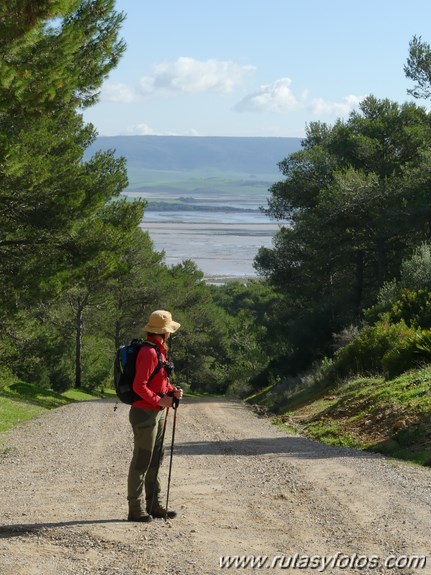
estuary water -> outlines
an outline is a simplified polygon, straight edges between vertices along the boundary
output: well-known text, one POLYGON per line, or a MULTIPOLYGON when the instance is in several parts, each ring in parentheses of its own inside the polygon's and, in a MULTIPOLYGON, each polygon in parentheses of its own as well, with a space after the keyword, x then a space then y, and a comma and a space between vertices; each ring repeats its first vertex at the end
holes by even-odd
MULTIPOLYGON (((165 252, 165 262, 169 265, 174 265, 188 259, 192 259, 202 271, 207 282, 222 283, 230 279, 245 279, 257 276, 253 266, 253 261, 260 247, 272 247, 272 239, 279 226, 258 210, 259 206, 263 204, 264 197, 256 197, 249 201, 246 209, 237 207, 241 202, 234 197, 216 200, 207 200, 203 210, 185 210, 177 209, 173 211, 147 209, 141 226, 149 233, 156 250, 165 252)), ((204 207, 199 203, 199 208, 204 207)))
POLYGON ((115 150, 118 156, 126 158, 129 184, 123 195, 144 198, 148 203, 142 223, 142 228, 148 231, 156 249, 164 252, 167 265, 177 264, 186 259, 192 259, 211 281, 220 278, 244 278, 256 275, 253 266, 254 259, 261 246, 270 248, 278 225, 259 211, 260 206, 266 206, 273 185, 281 180, 280 161, 302 148, 302 138, 147 136, 118 136, 114 137, 98 137, 96 141, 86 152, 89 158, 96 151, 115 150))

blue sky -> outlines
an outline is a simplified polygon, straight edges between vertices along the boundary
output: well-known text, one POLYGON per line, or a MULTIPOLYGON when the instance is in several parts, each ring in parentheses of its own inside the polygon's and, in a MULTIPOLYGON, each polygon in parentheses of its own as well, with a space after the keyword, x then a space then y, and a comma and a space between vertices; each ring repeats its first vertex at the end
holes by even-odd
POLYGON ((307 122, 320 121, 332 124, 338 118, 346 118, 364 96, 371 94, 379 98, 387 98, 401 103, 412 99, 406 92, 413 84, 405 78, 403 68, 407 58, 410 40, 416 35, 431 44, 431 0, 194 0, 117 0, 116 9, 127 14, 121 35, 127 44, 127 50, 118 66, 104 83, 99 103, 85 112, 84 117, 95 125, 99 135, 133 135, 260 136, 303 136, 307 122))

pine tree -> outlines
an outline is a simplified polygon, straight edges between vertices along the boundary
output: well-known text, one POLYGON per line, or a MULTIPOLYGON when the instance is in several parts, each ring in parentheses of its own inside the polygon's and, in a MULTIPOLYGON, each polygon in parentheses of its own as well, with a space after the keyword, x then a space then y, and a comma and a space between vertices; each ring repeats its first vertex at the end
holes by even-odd
POLYGON ((79 110, 95 102, 102 82, 111 68, 115 66, 124 49, 124 43, 117 38, 123 15, 115 12, 113 0, 52 0, 28 2, 8 0, 0 5, 0 48, 2 52, 0 63, 0 284, 7 293, 6 302, 16 302, 15 290, 22 292, 29 284, 37 284, 42 267, 44 275, 57 272, 63 261, 62 246, 68 245, 77 225, 122 191, 127 184, 124 160, 115 158, 113 152, 98 154, 83 162, 84 151, 96 138, 94 127, 84 124, 79 110))
MULTIPOLYGON (((128 242, 141 220, 144 204, 118 201, 119 194, 127 185, 125 162, 111 151, 85 158, 85 151, 97 136, 93 126, 84 124, 81 111, 97 101, 101 84, 123 53, 125 45, 118 37, 123 15, 114 11, 114 0, 47 0, 35 1, 5 0, 0 7, 0 205, 0 286, 3 296, 0 308, 0 343, 24 375, 31 373, 35 383, 39 375, 45 384, 51 377, 45 368, 39 372, 35 367, 43 364, 47 357, 55 357, 55 366, 60 366, 69 352, 66 346, 60 346, 61 334, 67 330, 57 322, 70 323, 70 308, 75 303, 76 349, 76 383, 80 386, 82 333, 86 308, 102 293, 109 278, 116 274, 122 249, 128 242), (69 300, 69 313, 65 313, 65 307, 55 314, 51 308, 69 300), (57 324, 55 330, 48 331, 46 324, 53 316, 57 324), (26 366, 22 365, 20 350, 25 350, 26 366)), ((67 379, 57 368, 55 377, 63 381, 67 379)))
POLYGON ((16 118, 26 119, 31 114, 39 116, 61 109, 65 106, 85 107, 95 103, 102 83, 111 69, 116 66, 125 48, 125 43, 117 38, 124 15, 114 11, 115 0, 42 0, 33 1, 7 0, 0 5, 0 48, 2 56, 0 63, 0 112, 16 118))

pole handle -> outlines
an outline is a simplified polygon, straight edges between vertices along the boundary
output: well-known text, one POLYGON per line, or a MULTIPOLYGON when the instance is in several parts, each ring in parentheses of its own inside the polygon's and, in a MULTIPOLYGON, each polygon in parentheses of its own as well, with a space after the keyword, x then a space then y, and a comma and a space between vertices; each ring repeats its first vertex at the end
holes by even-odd
MULTIPOLYGON (((173 396, 173 406, 172 406, 175 411, 178 407, 180 402, 180 399, 173 396)), ((177 390, 180 389, 181 389, 178 385, 176 388, 177 390)))

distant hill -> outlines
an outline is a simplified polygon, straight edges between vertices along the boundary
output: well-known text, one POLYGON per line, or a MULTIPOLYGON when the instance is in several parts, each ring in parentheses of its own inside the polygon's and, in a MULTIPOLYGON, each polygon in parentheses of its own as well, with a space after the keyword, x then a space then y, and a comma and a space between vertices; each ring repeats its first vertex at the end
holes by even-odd
POLYGON ((172 171, 211 170, 232 173, 280 175, 277 163, 301 148, 301 138, 251 137, 200 137, 166 136, 114 136, 112 137, 98 137, 94 144, 88 149, 87 154, 92 154, 97 150, 115 149, 117 155, 126 157, 128 167, 132 169, 172 171))

